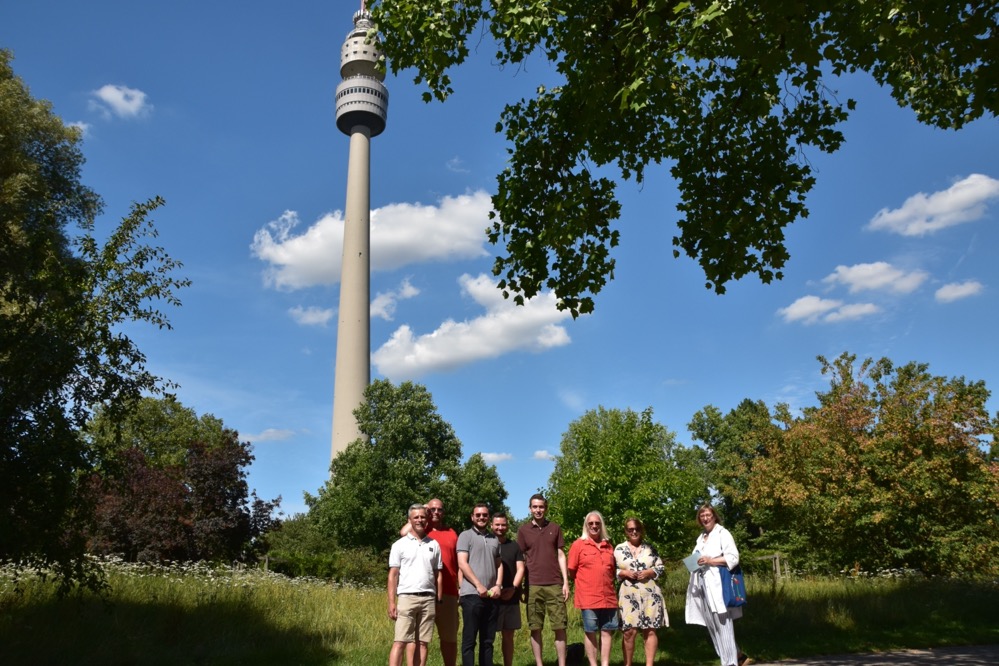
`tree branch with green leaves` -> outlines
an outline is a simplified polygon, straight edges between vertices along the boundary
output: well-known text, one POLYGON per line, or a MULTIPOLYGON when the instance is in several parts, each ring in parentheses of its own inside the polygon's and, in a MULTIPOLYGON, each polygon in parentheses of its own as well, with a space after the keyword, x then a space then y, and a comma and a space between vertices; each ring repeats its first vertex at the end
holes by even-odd
POLYGON ((721 1, 625 0, 597 3, 574 0, 493 0, 476 2, 376 0, 370 3, 391 71, 415 70, 414 83, 426 85, 425 100, 446 100, 453 91, 450 73, 470 56, 469 44, 488 34, 496 48, 496 65, 520 64, 535 56, 554 65, 554 80, 533 97, 505 105, 496 128, 509 141, 509 164, 498 176, 488 240, 502 249, 492 268, 505 295, 521 304, 544 289, 552 289, 574 317, 594 310, 594 297, 613 276, 619 231, 613 227, 621 213, 614 180, 595 174, 610 166, 624 179, 642 183, 648 166, 667 164, 680 192, 672 255, 684 254, 701 264, 707 287, 724 294, 727 283, 752 273, 765 283, 780 279, 789 257, 784 232, 788 225, 809 215, 805 199, 816 181, 804 151, 836 152, 845 139, 839 128, 857 102, 837 99, 829 85, 840 75, 866 71, 901 104, 912 108, 920 122, 954 130, 998 108, 999 9, 990 1, 899 0, 895 2, 765 0, 762 4, 721 1))

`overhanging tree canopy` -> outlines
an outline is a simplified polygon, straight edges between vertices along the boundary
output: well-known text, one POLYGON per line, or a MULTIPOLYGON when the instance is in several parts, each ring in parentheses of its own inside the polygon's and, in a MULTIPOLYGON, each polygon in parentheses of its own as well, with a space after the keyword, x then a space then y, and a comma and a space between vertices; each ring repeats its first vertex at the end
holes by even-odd
POLYGON ((727 282, 753 272, 765 283, 779 278, 788 258, 784 227, 809 213, 804 200, 816 180, 802 150, 836 151, 845 138, 837 128, 856 102, 836 98, 828 81, 841 73, 868 72, 923 123, 954 129, 999 108, 999 10, 991 0, 814 1, 762 0, 758 2, 651 0, 495 0, 472 2, 445 0, 374 0, 371 5, 391 71, 416 68, 416 83, 426 82, 425 99, 446 99, 452 91, 449 70, 465 61, 477 31, 488 32, 498 47, 493 58, 498 65, 518 65, 534 54, 553 63, 559 78, 532 98, 512 102, 503 109, 497 127, 511 143, 509 165, 499 176, 489 241, 506 246, 493 269, 505 294, 520 303, 544 289, 553 289, 573 316, 593 310, 593 297, 612 276, 619 233, 611 224, 621 214, 613 180, 594 174, 598 167, 615 164, 623 178, 642 182, 647 165, 668 162, 681 194, 673 255, 684 253, 700 262, 709 286, 723 294, 727 282))

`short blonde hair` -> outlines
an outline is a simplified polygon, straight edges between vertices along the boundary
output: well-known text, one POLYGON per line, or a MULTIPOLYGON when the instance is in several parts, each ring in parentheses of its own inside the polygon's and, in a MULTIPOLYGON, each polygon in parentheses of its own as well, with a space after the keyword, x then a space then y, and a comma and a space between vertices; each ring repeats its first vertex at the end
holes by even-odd
POLYGON ((606 525, 606 521, 599 511, 589 511, 584 518, 581 538, 588 538, 587 523, 591 516, 596 516, 600 519, 601 525, 601 540, 609 540, 609 536, 606 525))

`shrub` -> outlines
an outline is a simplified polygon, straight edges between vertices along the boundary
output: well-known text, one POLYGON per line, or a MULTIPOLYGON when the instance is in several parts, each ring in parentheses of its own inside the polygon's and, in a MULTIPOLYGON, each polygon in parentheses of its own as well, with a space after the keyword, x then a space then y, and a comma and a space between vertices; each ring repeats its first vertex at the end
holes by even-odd
POLYGON ((387 553, 380 554, 370 549, 361 548, 338 549, 324 553, 278 550, 270 552, 267 558, 267 566, 272 571, 294 577, 312 577, 325 579, 341 584, 384 587, 387 581, 387 553))

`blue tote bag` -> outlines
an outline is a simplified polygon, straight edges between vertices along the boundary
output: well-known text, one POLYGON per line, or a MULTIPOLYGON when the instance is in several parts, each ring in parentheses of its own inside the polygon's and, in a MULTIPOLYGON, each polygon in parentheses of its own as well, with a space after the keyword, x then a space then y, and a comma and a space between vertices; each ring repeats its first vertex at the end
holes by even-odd
POLYGON ((746 605, 746 591, 744 577, 740 566, 736 566, 735 569, 730 571, 727 567, 723 566, 719 567, 724 601, 727 607, 734 607, 746 605))

